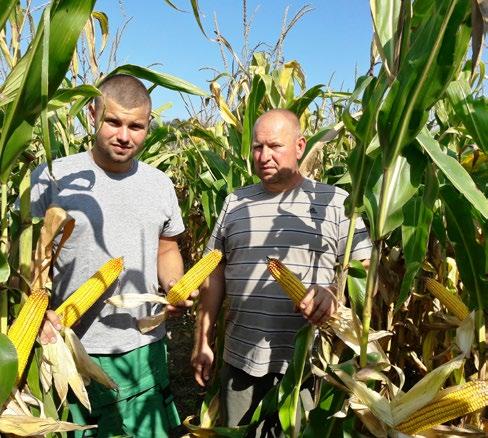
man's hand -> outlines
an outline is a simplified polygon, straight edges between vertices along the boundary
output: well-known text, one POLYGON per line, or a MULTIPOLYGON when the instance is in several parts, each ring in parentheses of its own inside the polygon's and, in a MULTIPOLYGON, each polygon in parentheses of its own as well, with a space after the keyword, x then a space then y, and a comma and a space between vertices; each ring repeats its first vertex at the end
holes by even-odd
POLYGON ((211 371, 214 360, 214 355, 213 351, 209 345, 206 344, 200 347, 195 347, 192 353, 191 362, 194 372, 194 377, 196 381, 200 386, 205 387, 210 378, 211 371))
MULTIPOLYGON (((199 291, 195 289, 190 295, 187 300, 178 302, 174 305, 168 304, 166 307, 166 311, 170 317, 180 317, 189 309, 193 306, 195 299, 199 296, 199 291)), ((176 280, 170 280, 168 283, 168 291, 176 282, 176 280)))
POLYGON ((326 322, 331 315, 337 310, 337 299, 335 295, 337 288, 335 285, 324 287, 317 285, 312 285, 309 289, 307 294, 298 305, 298 308, 307 320, 316 325, 320 325, 326 322))
POLYGON ((57 314, 52 310, 47 310, 46 315, 39 334, 39 339, 42 344, 46 345, 49 343, 56 343, 56 335, 54 330, 60 331, 62 327, 61 321, 57 314))

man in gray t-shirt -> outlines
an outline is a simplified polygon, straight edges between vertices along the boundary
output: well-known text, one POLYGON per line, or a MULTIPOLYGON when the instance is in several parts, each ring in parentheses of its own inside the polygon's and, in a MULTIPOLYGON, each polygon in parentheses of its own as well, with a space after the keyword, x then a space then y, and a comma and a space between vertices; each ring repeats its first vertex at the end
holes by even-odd
MULTIPOLYGON (((137 319, 152 314, 155 309, 150 305, 132 309, 119 309, 103 302, 111 295, 155 292, 160 284, 165 291, 183 275, 183 263, 176 238, 184 229, 174 188, 169 178, 159 170, 134 159, 142 146, 149 127, 151 100, 145 87, 138 79, 127 75, 115 75, 104 80, 100 86, 101 94, 89 108, 96 130, 96 140, 93 150, 58 159, 53 162, 52 176, 45 165, 38 167, 32 174, 32 211, 35 216, 43 216, 49 205, 54 203, 65 209, 76 220, 74 231, 63 247, 53 267, 53 289, 51 308, 55 308, 111 258, 124 257, 124 269, 119 278, 81 319, 74 329, 87 351, 118 385, 118 391, 107 390, 93 381, 87 388, 93 411, 89 413, 76 403, 70 403, 70 411, 75 422, 82 424, 98 424, 99 435, 167 436, 171 427, 180 423, 169 393, 164 325, 145 335, 137 329, 137 319)), ((55 342, 50 324, 46 323, 40 335, 41 343, 55 342)), ((179 314, 193 303, 189 300, 167 308, 170 314, 179 314)), ((61 322, 54 312, 48 311, 47 319, 59 330, 61 322)))
MULTIPOLYGON (((201 290, 201 300, 192 361, 197 382, 203 386, 208 379, 214 359, 212 349, 214 325, 225 294, 228 304, 221 381, 221 413, 224 425, 232 426, 249 423, 254 410, 268 389, 284 375, 292 356, 295 335, 306 323, 321 324, 335 311, 334 286, 335 266, 344 254, 349 222, 344 212, 344 203, 347 193, 341 189, 304 178, 299 172, 298 163, 305 149, 305 141, 297 117, 289 110, 271 110, 257 119, 253 135, 253 155, 255 171, 262 182, 237 190, 228 196, 207 245, 207 250, 220 249, 224 255, 224 260, 214 272, 201 290), (300 313, 296 313, 292 302, 273 279, 267 270, 266 260, 268 256, 280 259, 309 287, 309 292, 299 305, 300 313)), ((366 261, 370 256, 371 244, 364 223, 358 219, 353 243, 352 258, 366 261)))

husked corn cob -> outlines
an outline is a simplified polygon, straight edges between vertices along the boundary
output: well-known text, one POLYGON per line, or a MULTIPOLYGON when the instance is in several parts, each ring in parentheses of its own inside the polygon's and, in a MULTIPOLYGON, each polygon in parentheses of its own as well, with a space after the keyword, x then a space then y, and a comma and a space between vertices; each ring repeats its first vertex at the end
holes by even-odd
POLYGON ((268 257, 267 260, 268 270, 290 298, 297 304, 304 298, 307 292, 306 288, 302 283, 282 262, 277 259, 268 257))
POLYGON ((18 359, 17 382, 20 380, 26 367, 33 345, 37 336, 48 306, 49 298, 48 294, 45 289, 37 289, 28 297, 20 311, 18 316, 11 326, 7 334, 8 338, 12 341, 17 351, 18 359))
POLYGON ((426 278, 426 286, 429 291, 452 313, 457 316, 460 320, 464 320, 469 314, 469 310, 467 307, 457 295, 452 293, 448 290, 441 284, 435 280, 431 278, 426 278))
POLYGON ((173 305, 180 301, 186 300, 193 291, 196 290, 218 265, 222 257, 221 251, 217 250, 212 250, 203 257, 193 266, 187 272, 169 291, 166 297, 169 303, 173 305))
POLYGON ((458 417, 463 416, 480 409, 488 405, 488 382, 483 380, 469 382, 447 390, 438 398, 414 413, 406 420, 396 426, 396 429, 401 432, 412 435, 458 417))
POLYGON ((70 327, 90 308, 119 276, 123 268, 123 257, 111 259, 107 262, 91 277, 74 292, 57 308, 55 312, 61 319, 62 324, 66 327, 70 327))

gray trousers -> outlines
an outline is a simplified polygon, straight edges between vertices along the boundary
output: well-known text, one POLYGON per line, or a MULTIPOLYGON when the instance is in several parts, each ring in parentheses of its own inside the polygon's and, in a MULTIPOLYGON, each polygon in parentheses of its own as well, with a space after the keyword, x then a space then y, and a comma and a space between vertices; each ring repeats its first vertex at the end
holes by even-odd
MULTIPOLYGON (((261 377, 254 377, 241 370, 230 365, 224 362, 220 374, 221 379, 220 400, 220 416, 223 425, 231 427, 241 425, 249 424, 255 410, 268 391, 278 383, 282 379, 283 375, 278 373, 270 373, 261 377)), ((284 436, 282 433, 277 412, 258 425, 257 429, 251 431, 246 437, 280 437, 284 436)))

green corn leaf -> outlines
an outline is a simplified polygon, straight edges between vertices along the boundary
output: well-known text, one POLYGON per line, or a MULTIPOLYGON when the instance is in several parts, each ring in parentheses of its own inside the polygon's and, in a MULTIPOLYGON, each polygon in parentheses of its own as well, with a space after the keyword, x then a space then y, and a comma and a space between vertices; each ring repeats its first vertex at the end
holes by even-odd
POLYGON ((488 219, 488 200, 477 187, 467 171, 462 166, 459 162, 442 151, 440 145, 425 127, 417 136, 417 140, 420 145, 446 177, 452 184, 484 217, 488 219))
POLYGON ((398 38, 398 23, 402 4, 401 0, 370 0, 370 7, 374 25, 375 35, 374 35, 377 47, 381 55, 383 62, 386 66, 390 75, 395 75, 396 71, 397 47, 399 43, 398 38))
POLYGON ((457 116, 461 119, 469 134, 480 148, 486 153, 488 153, 488 100, 484 97, 475 98, 472 94, 468 82, 461 80, 451 82, 447 90, 447 94, 457 116))
POLYGON ((259 75, 255 75, 253 79, 251 89, 245 111, 243 126, 242 141, 240 155, 242 159, 247 160, 250 158, 250 153, 253 133, 253 129, 255 122, 259 116, 259 107, 265 94, 265 86, 259 75))
POLYGON ((5 24, 7 21, 11 13, 15 7, 18 1, 19 0, 0 0, 0 29, 3 29, 5 24))
MULTIPOLYGON (((15 347, 7 336, 0 333, 0 372, 2 376, 0 380, 0 413, 2 410, 2 406, 11 394, 11 392, 15 385, 18 365, 17 354, 15 347)), ((6 293, 3 289, 0 293, 6 293)))
POLYGON ((285 434, 293 437, 297 436, 296 431, 300 429, 300 425, 295 424, 297 413, 297 409, 300 409, 299 404, 299 396, 305 364, 306 363, 313 338, 314 329, 312 325, 307 325, 297 333, 295 341, 295 348, 292 361, 289 366, 279 386, 280 400, 279 417, 282 428, 285 434))
POLYGON ((367 182, 367 187, 364 196, 364 203, 371 227, 371 236, 373 240, 378 240, 384 237, 389 233, 399 227, 403 222, 403 206, 414 196, 418 189, 422 180, 423 173, 426 163, 425 157, 417 150, 413 147, 409 147, 404 151, 403 155, 398 156, 394 164, 389 171, 389 175, 388 188, 385 193, 385 209, 383 218, 379 218, 379 209, 380 195, 385 175, 382 167, 381 156, 378 156, 374 163, 373 168, 367 182))
POLYGON ((477 240, 475 225, 473 221, 472 208, 465 198, 450 185, 447 185, 441 188, 441 196, 444 206, 447 225, 448 238, 453 244, 456 257, 456 261, 463 284, 468 291, 470 300, 469 304, 471 308, 483 309, 488 307, 488 284, 482 277, 486 267, 484 247, 477 240))
POLYGON ((448 0, 440 2, 414 2, 414 20, 417 31, 411 35, 412 43, 402 63, 399 67, 398 74, 380 110, 378 120, 378 131, 383 151, 383 167, 387 168, 392 165, 404 146, 412 142, 427 120, 429 110, 442 95, 454 76, 460 69, 468 48, 470 36, 470 2, 463 0, 448 0), (415 12, 429 5, 429 14, 420 14, 415 12))
POLYGON ((411 199, 403 208, 404 220, 402 227, 402 241, 403 251, 406 267, 406 272, 401 285, 399 297, 396 304, 396 310, 407 298, 416 275, 422 264, 426 254, 433 217, 434 202, 437 198, 438 190, 438 185, 433 168, 429 165, 427 173, 427 180, 425 184, 423 196, 417 196, 411 199))
POLYGON ((107 76, 111 76, 117 74, 129 74, 148 81, 165 88, 189 94, 207 97, 209 95, 205 91, 187 81, 165 73, 160 73, 150 69, 135 65, 126 64, 117 68, 110 72, 107 76))
MULTIPOLYGON (((15 98, 8 106, 0 140, 0 169, 2 181, 8 180, 10 169, 17 157, 31 139, 33 127, 42 109, 41 82, 41 71, 42 67, 44 26, 42 17, 37 33, 23 58, 5 81, 9 84, 17 84, 21 77, 21 85, 17 87, 15 98)), ((49 81, 48 100, 52 96, 63 80, 72 57, 79 36, 94 6, 94 0, 63 0, 56 3, 51 11, 49 43, 49 81)))
POLYGON ((296 114, 299 119, 303 113, 308 107, 322 92, 323 84, 320 84, 313 87, 308 90, 301 96, 293 100, 287 105, 287 109, 288 109, 296 114))
POLYGON ((367 272, 361 262, 357 260, 351 260, 349 264, 347 280, 348 292, 351 302, 351 306, 358 316, 361 317, 365 300, 365 296, 367 272))

